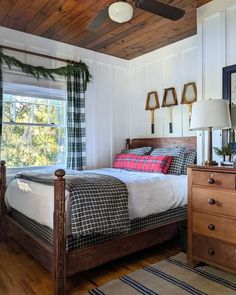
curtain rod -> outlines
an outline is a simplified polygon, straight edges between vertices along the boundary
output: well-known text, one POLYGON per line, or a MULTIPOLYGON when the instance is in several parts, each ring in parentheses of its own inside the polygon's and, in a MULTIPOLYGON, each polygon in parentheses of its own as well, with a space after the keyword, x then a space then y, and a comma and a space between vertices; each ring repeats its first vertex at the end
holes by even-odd
POLYGON ((70 62, 69 60, 57 57, 55 57, 48 55, 43 54, 29 51, 21 49, 19 49, 3 45, 0 45, 0 49, 1 48, 8 50, 14 51, 27 54, 38 56, 49 59, 53 59, 59 61, 67 63, 70 62))

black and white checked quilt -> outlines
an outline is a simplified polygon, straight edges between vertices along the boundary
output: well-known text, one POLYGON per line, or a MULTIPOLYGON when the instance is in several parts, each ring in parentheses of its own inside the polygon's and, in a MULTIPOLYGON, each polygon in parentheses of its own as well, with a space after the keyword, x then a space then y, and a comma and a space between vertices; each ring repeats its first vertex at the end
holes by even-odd
POLYGON ((115 177, 104 175, 99 175, 95 173, 81 173, 81 176, 66 181, 66 189, 70 192, 71 214, 71 230, 73 235, 80 235, 84 236, 98 233, 102 234, 121 233, 127 233, 130 229, 130 223, 128 209, 128 191, 126 185, 121 181, 115 177))
MULTIPOLYGON (((112 234, 125 233, 129 232, 131 227, 129 218, 128 205, 128 191, 126 185, 121 181, 113 176, 103 175, 88 172, 78 173, 78 172, 74 175, 66 175, 66 190, 68 190, 70 194, 71 231, 73 236, 85 236, 97 234, 107 235, 112 234)), ((25 179, 50 185, 53 185, 54 176, 52 172, 44 173, 27 173, 18 173, 16 177, 25 179)))

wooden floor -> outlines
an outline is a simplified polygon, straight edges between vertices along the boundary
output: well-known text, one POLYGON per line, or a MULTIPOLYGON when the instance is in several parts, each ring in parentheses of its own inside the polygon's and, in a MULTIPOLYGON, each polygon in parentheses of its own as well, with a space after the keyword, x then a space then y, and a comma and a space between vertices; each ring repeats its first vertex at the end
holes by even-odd
MULTIPOLYGON (((26 295, 30 294, 41 295, 52 295, 52 288, 51 277, 48 271, 43 268, 36 260, 29 255, 18 245, 14 241, 10 240, 6 243, 0 243, 0 295, 26 295)), ((68 279, 68 294, 75 295, 85 294, 88 290, 106 283, 111 280, 132 272, 145 266, 146 265, 154 263, 176 254, 181 251, 179 244, 177 240, 173 240, 159 246, 149 249, 105 265, 72 277, 68 279)))

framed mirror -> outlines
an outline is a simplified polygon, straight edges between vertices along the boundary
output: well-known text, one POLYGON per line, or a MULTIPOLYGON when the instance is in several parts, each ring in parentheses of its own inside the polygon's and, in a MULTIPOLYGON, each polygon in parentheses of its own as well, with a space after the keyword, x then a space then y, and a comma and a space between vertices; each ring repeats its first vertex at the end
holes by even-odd
POLYGON ((229 101, 229 105, 231 114, 232 128, 229 130, 223 130, 222 133, 222 146, 226 145, 230 142, 236 142, 236 135, 235 137, 236 131, 236 65, 232 65, 223 68, 223 99, 225 99, 229 101))

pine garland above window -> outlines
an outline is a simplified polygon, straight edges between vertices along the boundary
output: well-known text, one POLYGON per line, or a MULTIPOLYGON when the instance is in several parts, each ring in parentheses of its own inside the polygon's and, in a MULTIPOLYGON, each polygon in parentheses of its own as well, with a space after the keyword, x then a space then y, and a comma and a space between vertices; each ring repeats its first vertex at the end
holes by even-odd
POLYGON ((72 75, 76 72, 82 73, 81 74, 82 79, 83 77, 84 89, 85 90, 87 89, 87 85, 90 81, 91 77, 88 66, 83 62, 81 61, 77 62, 68 60, 68 64, 65 66, 57 68, 53 68, 51 69, 40 66, 36 66, 29 64, 24 63, 12 56, 9 56, 3 53, 0 47, 0 65, 6 64, 11 71, 11 67, 15 67, 19 69, 23 72, 32 76, 38 79, 42 77, 48 79, 55 80, 55 79, 54 75, 67 77, 72 75))

